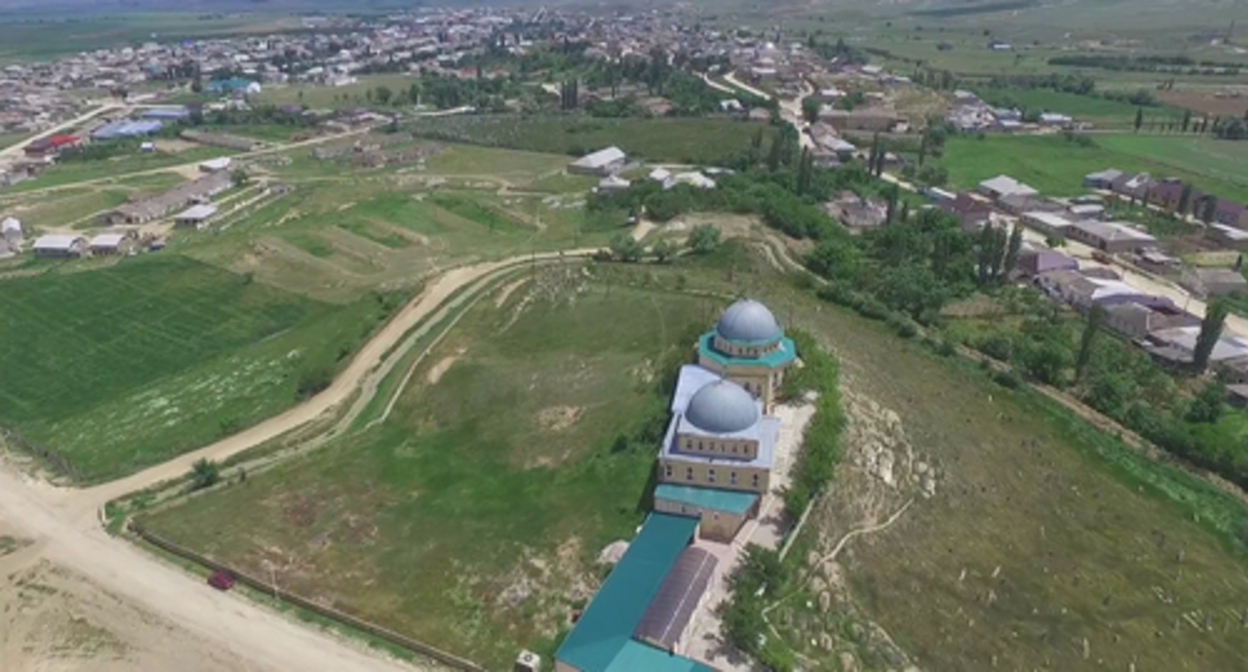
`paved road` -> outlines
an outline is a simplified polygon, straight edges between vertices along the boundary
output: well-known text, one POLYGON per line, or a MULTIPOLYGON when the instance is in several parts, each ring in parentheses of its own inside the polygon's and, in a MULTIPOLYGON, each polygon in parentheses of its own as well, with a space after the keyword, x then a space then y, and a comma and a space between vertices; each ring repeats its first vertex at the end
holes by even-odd
POLYGON ((345 370, 324 391, 299 406, 233 436, 123 479, 87 489, 59 488, 25 478, 7 466, 0 466, 0 518, 43 545, 47 559, 83 574, 111 592, 132 601, 258 664, 274 669, 307 672, 336 672, 412 670, 412 666, 385 660, 249 602, 213 591, 184 573, 161 562, 123 540, 112 538, 100 527, 96 512, 108 500, 186 474, 194 460, 204 458, 222 460, 308 423, 349 399, 407 332, 437 312, 438 306, 460 289, 529 261, 592 254, 592 249, 519 256, 454 268, 435 278, 357 353, 345 370))

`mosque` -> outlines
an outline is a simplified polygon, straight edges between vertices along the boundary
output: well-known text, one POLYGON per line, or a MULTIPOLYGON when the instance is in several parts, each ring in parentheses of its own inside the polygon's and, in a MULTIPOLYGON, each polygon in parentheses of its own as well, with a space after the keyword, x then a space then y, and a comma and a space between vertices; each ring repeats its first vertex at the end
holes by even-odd
POLYGON ((747 521, 759 514, 760 502, 769 490, 780 421, 769 414, 787 369, 797 360, 794 342, 785 336, 771 311, 755 300, 739 300, 725 310, 715 327, 697 339, 697 363, 681 367, 670 407, 672 416, 658 452, 654 510, 557 652, 555 672, 708 672, 714 668, 677 654, 682 635, 713 575, 717 558, 697 542, 730 543, 747 521))

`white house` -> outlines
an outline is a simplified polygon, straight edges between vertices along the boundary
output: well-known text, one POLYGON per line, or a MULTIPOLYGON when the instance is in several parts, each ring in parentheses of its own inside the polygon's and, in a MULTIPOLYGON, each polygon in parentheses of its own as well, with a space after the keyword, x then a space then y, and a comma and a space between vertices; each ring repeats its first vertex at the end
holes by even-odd
POLYGON ((21 222, 15 218, 11 217, 6 217, 0 224, 0 236, 6 241, 12 243, 20 242, 23 238, 23 230, 21 222))

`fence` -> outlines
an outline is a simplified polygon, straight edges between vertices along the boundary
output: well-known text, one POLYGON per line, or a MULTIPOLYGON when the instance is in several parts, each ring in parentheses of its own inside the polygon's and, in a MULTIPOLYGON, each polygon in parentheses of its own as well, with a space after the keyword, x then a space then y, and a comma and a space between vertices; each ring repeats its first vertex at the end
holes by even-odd
POLYGON ((167 552, 215 571, 227 572, 238 582, 292 604, 390 643, 425 656, 455 669, 467 672, 484 672, 484 668, 473 662, 432 646, 412 639, 375 624, 285 591, 277 591, 274 585, 200 554, 145 530, 138 521, 131 521, 129 526, 131 531, 148 543, 167 552))

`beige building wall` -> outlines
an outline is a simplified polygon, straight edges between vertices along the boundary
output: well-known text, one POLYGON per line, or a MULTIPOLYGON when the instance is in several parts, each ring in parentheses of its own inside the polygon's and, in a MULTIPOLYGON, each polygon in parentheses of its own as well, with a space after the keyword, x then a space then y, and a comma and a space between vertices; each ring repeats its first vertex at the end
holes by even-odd
POLYGON ((760 493, 764 493, 768 491, 770 473, 768 469, 734 464, 717 464, 713 465, 676 460, 660 457, 658 479, 660 483, 669 483, 679 485, 691 485, 760 493))
POLYGON ((689 434, 681 434, 678 438, 678 444, 683 451, 715 457, 724 456, 740 459, 753 459, 757 457, 758 451, 758 441, 746 439, 727 439, 707 437, 689 434))
POLYGON ((723 376, 729 380, 740 385, 763 402, 765 411, 770 411, 775 401, 775 394, 783 382, 784 378, 784 368, 772 369, 762 366, 751 367, 735 366, 722 367, 711 358, 699 357, 699 365, 723 376))
POLYGON ((581 672, 580 668, 575 667, 564 662, 556 659, 554 668, 555 672, 581 672))
POLYGON ((720 542, 730 543, 747 520, 757 514, 757 506, 743 515, 737 515, 726 512, 710 510, 705 510, 698 506, 656 499, 654 507, 656 511, 676 515, 699 517, 698 537, 720 542))

